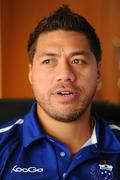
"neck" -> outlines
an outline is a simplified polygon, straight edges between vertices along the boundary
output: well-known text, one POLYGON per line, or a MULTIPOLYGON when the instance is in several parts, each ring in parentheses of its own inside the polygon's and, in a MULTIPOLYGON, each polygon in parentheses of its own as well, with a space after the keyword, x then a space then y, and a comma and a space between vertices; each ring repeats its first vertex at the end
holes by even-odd
POLYGON ((46 114, 39 106, 37 109, 37 111, 38 117, 43 128, 45 132, 49 134, 51 136, 65 144, 69 149, 71 153, 71 154, 75 154, 76 152, 80 150, 80 149, 84 144, 91 136, 92 132, 93 129, 91 120, 90 115, 90 106, 80 119, 75 121, 69 122, 61 122, 54 119, 53 119, 46 114))

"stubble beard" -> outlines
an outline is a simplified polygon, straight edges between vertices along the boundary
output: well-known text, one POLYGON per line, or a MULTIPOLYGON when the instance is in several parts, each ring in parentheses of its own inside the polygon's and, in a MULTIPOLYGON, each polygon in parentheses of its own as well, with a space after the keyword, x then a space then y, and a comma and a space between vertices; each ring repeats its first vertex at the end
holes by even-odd
MULTIPOLYGON (((59 108, 52 106, 52 104, 50 100, 48 101, 42 96, 38 96, 42 98, 37 98, 36 96, 36 100, 38 105, 42 110, 43 111, 50 117, 58 121, 63 122, 70 122, 79 120, 87 110, 88 108, 91 104, 93 98, 96 92, 96 88, 94 88, 94 90, 92 94, 90 95, 85 95, 82 99, 82 97, 79 98, 80 104, 79 102, 79 107, 75 109, 73 109, 70 107, 70 109, 68 109, 68 112, 66 108, 57 109, 59 108), (48 103, 45 103, 46 102, 48 103)), ((63 107, 65 107, 65 104, 63 104, 63 107)), ((83 90, 82 93, 84 93, 83 90)), ((67 109, 68 108, 69 108, 68 106, 67 109)))

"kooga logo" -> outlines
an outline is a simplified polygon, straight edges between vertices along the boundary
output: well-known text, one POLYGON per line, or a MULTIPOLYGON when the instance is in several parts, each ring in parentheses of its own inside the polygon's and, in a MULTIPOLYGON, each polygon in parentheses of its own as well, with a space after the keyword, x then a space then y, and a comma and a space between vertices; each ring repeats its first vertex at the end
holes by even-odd
POLYGON ((29 168, 23 167, 24 168, 18 167, 16 164, 11 171, 11 173, 15 172, 18 173, 22 173, 20 172, 25 173, 42 173, 43 172, 43 168, 31 167, 27 167, 29 168))

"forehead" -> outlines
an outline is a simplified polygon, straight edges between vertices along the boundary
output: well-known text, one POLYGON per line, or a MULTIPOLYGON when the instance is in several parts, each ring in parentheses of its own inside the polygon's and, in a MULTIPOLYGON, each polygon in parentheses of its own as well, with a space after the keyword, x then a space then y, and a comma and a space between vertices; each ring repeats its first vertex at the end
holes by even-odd
POLYGON ((54 48, 55 49, 60 48, 65 49, 70 48, 75 49, 73 48, 82 49, 90 49, 90 47, 87 37, 83 34, 79 32, 73 31, 57 30, 54 31, 43 33, 40 35, 37 41, 37 49, 39 50, 48 49, 50 50, 54 48))

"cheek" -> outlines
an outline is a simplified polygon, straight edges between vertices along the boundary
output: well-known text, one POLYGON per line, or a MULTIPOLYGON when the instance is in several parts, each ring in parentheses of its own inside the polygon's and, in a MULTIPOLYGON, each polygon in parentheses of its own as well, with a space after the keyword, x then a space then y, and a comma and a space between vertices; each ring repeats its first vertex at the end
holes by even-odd
POLYGON ((78 78, 79 78, 79 83, 82 87, 83 84, 84 88, 86 88, 86 91, 88 89, 92 89, 96 87, 98 83, 98 79, 97 70, 96 72, 93 68, 93 70, 86 71, 85 70, 83 74, 80 74, 78 78))
POLYGON ((93 71, 89 77, 88 81, 89 83, 88 82, 89 87, 91 90, 95 90, 97 88, 99 80, 98 82, 98 75, 96 71, 93 71))
POLYGON ((36 72, 33 72, 32 77, 32 85, 34 89, 41 91, 41 93, 44 93, 48 91, 51 86, 52 81, 50 76, 48 75, 46 75, 46 73, 38 71, 34 71, 36 72))
POLYGON ((98 71, 92 68, 89 69, 87 69, 85 70, 80 72, 78 78, 82 80, 82 79, 87 82, 90 83, 92 82, 90 81, 96 81, 98 76, 97 72, 98 71))

